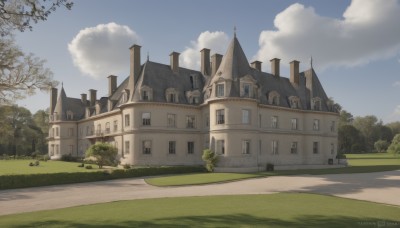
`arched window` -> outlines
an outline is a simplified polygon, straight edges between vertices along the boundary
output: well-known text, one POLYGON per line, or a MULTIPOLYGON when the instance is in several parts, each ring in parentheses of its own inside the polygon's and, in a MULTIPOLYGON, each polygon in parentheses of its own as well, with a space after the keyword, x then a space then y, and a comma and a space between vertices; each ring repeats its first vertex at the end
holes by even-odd
POLYGON ((279 105, 280 103, 280 97, 279 93, 275 91, 270 91, 272 92, 269 92, 268 96, 268 100, 269 104, 274 105, 279 105))
POLYGON ((168 88, 166 91, 166 98, 167 102, 172 103, 179 103, 179 98, 178 94, 179 95, 178 91, 174 88, 168 88))
POLYGON ((291 96, 288 98, 290 107, 294 109, 298 109, 301 108, 300 98, 296 96, 291 96))
POLYGON ((143 86, 142 88, 141 86, 140 93, 140 100, 143 101, 151 101, 153 97, 153 93, 152 88, 151 88, 147 86, 143 86))

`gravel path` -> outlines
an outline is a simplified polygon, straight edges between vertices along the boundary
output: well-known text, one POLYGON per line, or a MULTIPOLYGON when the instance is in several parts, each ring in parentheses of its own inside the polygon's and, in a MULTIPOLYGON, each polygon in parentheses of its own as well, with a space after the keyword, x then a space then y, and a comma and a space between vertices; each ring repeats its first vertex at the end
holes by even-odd
POLYGON ((196 186, 174 187, 156 187, 146 184, 143 179, 124 179, 108 181, 31 188, 7 190, 0 191, 0 215, 61 208, 121 200, 188 196, 225 195, 248 194, 268 194, 280 192, 306 192, 324 194, 395 205, 400 206, 400 170, 386 172, 355 174, 345 174, 323 175, 314 176, 310 175, 292 176, 280 176, 264 178, 250 179, 241 181, 225 183, 196 186))

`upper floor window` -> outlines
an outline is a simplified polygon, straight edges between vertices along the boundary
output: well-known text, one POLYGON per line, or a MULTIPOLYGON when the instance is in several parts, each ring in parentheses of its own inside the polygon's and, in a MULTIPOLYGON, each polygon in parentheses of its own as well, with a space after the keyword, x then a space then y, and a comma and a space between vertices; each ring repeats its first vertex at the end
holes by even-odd
POLYGON ((216 85, 216 97, 221 97, 225 96, 224 93, 224 84, 222 83, 220 83, 216 85))
POLYGON ((59 136, 59 128, 57 126, 55 129, 56 132, 56 136, 59 136))
POLYGON ((250 140, 243 140, 242 143, 242 153, 245 154, 250 154, 250 140))
POLYGON ((179 102, 178 95, 178 91, 174 88, 169 88, 166 90, 166 94, 167 102, 173 103, 177 103, 179 102))
POLYGON ((188 115, 186 118, 186 127, 189 128, 195 128, 195 116, 193 115, 188 115))
POLYGON ((297 118, 293 118, 292 120, 291 118, 291 129, 293 130, 297 130, 298 128, 297 122, 297 118))
POLYGON ((67 120, 73 120, 73 112, 71 111, 67 111, 67 120))
POLYGON ((142 114, 142 125, 145 126, 150 126, 151 124, 151 114, 147 112, 143 113, 142 114))
POLYGON ((331 151, 330 151, 332 155, 336 152, 334 150, 335 146, 334 148, 334 143, 331 143, 331 149, 330 147, 331 151))
POLYGON ((319 126, 319 120, 318 119, 314 119, 313 124, 313 130, 318 131, 320 127, 319 126))
POLYGON ((167 126, 170 127, 176 127, 176 115, 174 114, 167 114, 167 126))
POLYGON ((210 123, 210 118, 209 114, 206 114, 205 119, 205 126, 208 127, 209 127, 210 123))
POLYGON ((142 90, 142 100, 144 101, 148 101, 149 100, 149 96, 148 91, 144 90, 143 92, 142 90))
POLYGON ((118 129, 118 121, 116 120, 115 119, 113 123, 114 127, 114 131, 115 133, 118 129))
POLYGON ((102 132, 101 128, 101 124, 99 124, 98 123, 97 128, 96 134, 101 134, 102 132))
POLYGON ((334 120, 333 122, 332 120, 330 128, 331 132, 335 132, 335 128, 336 124, 334 120))
POLYGON ((152 99, 152 90, 151 88, 147 86, 143 86, 143 88, 142 86, 140 90, 141 100, 144 101, 151 101, 152 99))
POLYGON ((299 97, 295 96, 290 96, 289 99, 289 103, 291 108, 296 109, 300 108, 300 101, 299 97))
POLYGON ((278 116, 272 116, 271 119, 271 127, 274 128, 278 128, 278 116))
POLYGON ((130 125, 130 115, 129 114, 125 114, 125 127, 129 127, 130 125))
POLYGON ((110 124, 111 123, 107 122, 106 121, 105 128, 106 133, 110 133, 110 124))
POLYGON ((192 75, 190 76, 190 80, 192 88, 193 89, 197 89, 198 87, 198 79, 197 75, 192 75))
POLYGON ((250 122, 250 110, 244 109, 242 109, 242 123, 245 124, 249 124, 250 122))
POLYGON ((74 136, 74 129, 73 128, 69 128, 68 131, 68 136, 70 137, 74 136))
POLYGON ((225 122, 225 116, 224 109, 218 109, 220 110, 216 110, 216 124, 224 124, 225 122))

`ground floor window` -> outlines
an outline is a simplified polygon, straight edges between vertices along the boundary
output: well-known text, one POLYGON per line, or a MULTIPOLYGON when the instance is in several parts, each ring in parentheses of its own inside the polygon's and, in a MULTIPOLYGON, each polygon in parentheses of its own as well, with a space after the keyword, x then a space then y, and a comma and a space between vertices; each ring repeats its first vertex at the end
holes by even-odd
POLYGON ((151 154, 152 147, 152 143, 151 140, 144 140, 142 143, 142 153, 145 154, 151 154))
POLYGON ((297 154, 298 143, 296 142, 292 142, 291 147, 291 154, 297 154))
POLYGON ((193 154, 194 152, 194 142, 193 141, 189 141, 188 143, 187 141, 187 148, 188 154, 193 154))
POLYGON ((278 154, 278 141, 273 140, 271 144, 272 148, 272 154, 278 154))
POLYGON ((224 140, 217 140, 217 149, 216 147, 217 154, 225 154, 225 145, 224 140))
POLYGON ((318 154, 319 150, 319 149, 318 146, 319 148, 319 143, 317 142, 313 142, 313 152, 314 154, 318 154))
POLYGON ((169 154, 175 154, 176 152, 176 141, 169 141, 169 154))
POLYGON ((242 143, 242 153, 245 154, 250 154, 250 140, 243 140, 242 143))
POLYGON ((125 154, 129 154, 130 150, 130 141, 125 141, 125 154))

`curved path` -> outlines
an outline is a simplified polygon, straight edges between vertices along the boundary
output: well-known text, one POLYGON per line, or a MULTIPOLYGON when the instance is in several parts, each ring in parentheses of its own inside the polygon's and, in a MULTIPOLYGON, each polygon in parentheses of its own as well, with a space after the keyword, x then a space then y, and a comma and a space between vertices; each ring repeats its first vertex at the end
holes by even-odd
POLYGON ((108 181, 53 186, 6 190, 0 191, 0 215, 61 208, 98 203, 122 200, 153 198, 189 196, 224 195, 249 194, 269 194, 279 192, 306 192, 333 195, 341 197, 364 200, 400 206, 400 170, 395 171, 355 174, 344 174, 322 175, 314 176, 310 175, 290 176, 281 176, 252 179, 234 182, 196 186, 172 187, 157 187, 146 184, 143 179, 124 179, 108 181))

